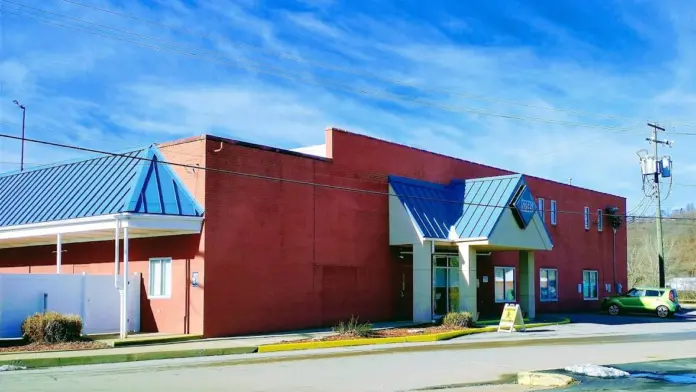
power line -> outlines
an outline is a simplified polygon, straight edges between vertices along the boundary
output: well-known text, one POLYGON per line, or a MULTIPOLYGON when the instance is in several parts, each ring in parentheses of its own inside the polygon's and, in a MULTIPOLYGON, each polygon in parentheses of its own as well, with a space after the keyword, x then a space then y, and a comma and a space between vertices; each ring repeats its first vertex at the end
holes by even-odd
MULTIPOLYGON (((135 156, 128 155, 123 153, 116 153, 95 149, 34 139, 23 138, 27 142, 57 147, 115 157, 121 157, 140 161, 160 163, 172 166, 237 176, 242 177, 286 183, 330 189, 349 192, 391 197, 400 197, 392 192, 377 191, 348 187, 319 183, 311 181, 298 180, 224 169, 172 162, 166 162, 135 156)), ((508 209, 512 207, 505 206, 440 199, 416 196, 402 196, 411 199, 451 204, 508 209)), ((556 213, 567 214, 584 214, 584 212, 563 210, 557 210, 556 213)), ((21 137, 5 134, 0 134, 0 138, 5 138, 15 140, 21 140, 21 137)), ((696 218, 669 218, 667 217, 662 219, 683 220, 692 220, 696 221, 696 218)), ((646 218, 644 217, 630 216, 618 214, 618 216, 633 218, 646 218)), ((53 167, 73 164, 76 162, 71 162, 60 165, 54 165, 53 167)), ((551 210, 544 210, 544 212, 551 212, 551 210)), ((20 175, 23 173, 15 173, 15 175, 20 175)), ((29 170, 41 170, 35 168, 29 170)))
MULTIPOLYGON (((392 101, 402 101, 427 107, 458 113, 465 113, 502 118, 510 120, 516 120, 536 122, 572 127, 597 129, 621 132, 643 132, 639 130, 616 126, 589 124, 527 116, 512 115, 503 113, 498 113, 467 107, 444 104, 402 94, 395 94, 383 89, 371 89, 357 88, 348 84, 327 78, 290 71, 284 68, 253 61, 239 59, 218 54, 211 57, 202 56, 197 52, 190 52, 149 44, 67 24, 63 24, 5 10, 4 13, 13 15, 51 25, 81 31, 90 34, 128 43, 155 50, 170 52, 187 56, 232 67, 255 71, 295 81, 321 86, 329 86, 365 96, 392 101), (219 56, 229 61, 218 60, 219 56), (275 72, 268 69, 275 69, 275 72)), ((78 20, 86 24, 93 25, 160 42, 172 42, 141 34, 135 33, 74 18, 60 15, 66 18, 78 20)), ((176 47, 198 49, 199 52, 215 52, 190 45, 175 45, 176 47)), ((696 133, 681 133, 679 134, 696 136, 696 133)), ((40 10, 45 13, 56 14, 49 11, 40 10)), ((28 8, 35 7, 22 6, 28 8)))
MULTIPOLYGON (((268 49, 223 37, 218 37, 226 42, 234 45, 248 48, 298 62, 316 65, 323 68, 382 81, 383 82, 424 91, 429 91, 476 100, 512 105, 584 116, 611 119, 638 121, 642 122, 646 119, 640 119, 616 115, 592 113, 581 111, 534 105, 520 102, 505 100, 483 95, 458 92, 446 89, 426 87, 400 80, 388 78, 369 72, 358 71, 314 60, 309 60, 297 55, 268 49)), ((208 40, 214 40, 211 36, 188 29, 161 23, 132 15, 78 2, 73 0, 61 0, 67 3, 109 14, 180 32, 208 40)), ((680 125, 690 127, 696 127, 696 123, 684 122, 671 122, 672 125, 680 125)), ((6 2, 33 8, 11 0, 1 0, 6 2)))

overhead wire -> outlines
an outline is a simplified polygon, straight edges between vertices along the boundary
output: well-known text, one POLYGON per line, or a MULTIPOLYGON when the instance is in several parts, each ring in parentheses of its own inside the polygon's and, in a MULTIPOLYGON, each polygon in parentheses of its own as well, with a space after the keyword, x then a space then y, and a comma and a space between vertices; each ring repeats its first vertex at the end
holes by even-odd
MULTIPOLYGON (((400 101, 442 110, 459 113, 465 113, 514 120, 537 122, 571 127, 597 129, 620 132, 641 133, 645 131, 625 127, 595 124, 588 124, 559 120, 492 112, 474 108, 446 104, 407 95, 393 93, 383 89, 371 88, 373 89, 358 88, 353 85, 331 79, 310 74, 297 72, 273 65, 216 54, 212 56, 203 56, 199 53, 214 52, 210 50, 191 45, 173 45, 174 47, 198 50, 192 52, 154 45, 84 28, 74 25, 66 24, 34 17, 21 13, 5 10, 4 13, 59 27, 81 31, 86 33, 132 44, 155 50, 179 54, 232 67, 244 69, 267 74, 286 79, 321 86, 329 86, 357 94, 379 99, 399 102, 400 101), (228 61, 219 60, 220 56, 228 61)), ((67 19, 77 20, 84 24, 91 25, 155 41, 170 43, 175 41, 166 40, 95 23, 39 9, 43 13, 58 15, 67 19)), ((21 5, 21 7, 32 9, 38 9, 35 7, 21 5)), ((0 1, 20 4, 9 0, 0 0, 0 1)))
MULTIPOLYGON (((164 28, 211 41, 215 39, 220 39, 235 46, 239 46, 295 61, 314 65, 323 68, 377 80, 384 82, 427 92, 433 92, 483 101, 565 113, 581 116, 623 120, 638 121, 637 118, 608 114, 599 114, 582 111, 536 105, 520 102, 500 99, 484 95, 466 93, 438 88, 426 87, 401 80, 388 78, 370 72, 358 71, 328 63, 308 59, 292 54, 269 49, 231 39, 227 37, 215 37, 185 28, 154 21, 133 15, 71 0, 61 0, 64 2, 100 12, 117 16, 164 28)), ((690 127, 696 127, 696 122, 670 121, 671 125, 678 125, 690 127)), ((2 0, 11 3, 21 5, 21 3, 8 0, 2 0)), ((645 121, 645 119, 638 120, 645 121)))
MULTIPOLYGON (((322 188, 355 193, 359 193, 380 196, 395 197, 450 204, 505 209, 509 209, 513 207, 503 205, 476 203, 454 200, 450 200, 408 195, 399 195, 395 193, 335 185, 311 181, 292 179, 239 171, 166 161, 159 161, 154 159, 131 155, 72 145, 22 137, 0 133, 0 138, 15 140, 22 140, 26 142, 103 155, 107 157, 120 157, 145 162, 162 164, 170 166, 179 167, 254 179, 322 188)), ((585 213, 580 211, 559 210, 555 213, 580 215, 585 213)), ((687 220, 696 221, 696 218, 665 217, 664 220, 687 220)), ((631 217, 624 214, 616 214, 624 218, 631 217)), ((63 163, 62 166, 73 164, 76 162, 63 163)), ((56 164, 51 167, 60 166, 62 164, 56 164)), ((42 168, 34 168, 30 170, 39 170, 42 168)), ((544 210, 544 212, 551 212, 551 210, 544 210)), ((12 175, 22 174, 19 172, 12 175)))

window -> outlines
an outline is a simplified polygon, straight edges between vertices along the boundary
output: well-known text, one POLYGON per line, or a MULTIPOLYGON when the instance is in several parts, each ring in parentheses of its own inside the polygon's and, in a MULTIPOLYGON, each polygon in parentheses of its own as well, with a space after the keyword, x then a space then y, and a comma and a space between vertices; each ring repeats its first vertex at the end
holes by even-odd
POLYGON ((601 232, 603 231, 603 211, 600 209, 597 210, 598 227, 598 231, 601 232))
POLYGON ((645 290, 633 289, 632 289, 625 295, 628 297, 634 297, 636 298, 645 296, 645 290))
POLYGON ((515 269, 511 267, 494 267, 495 281, 495 301, 499 303, 502 302, 516 302, 515 281, 515 269))
POLYGON ((149 260, 149 298, 169 298, 171 294, 172 279, 171 274, 171 258, 154 258, 149 260))
POLYGON ((459 311, 459 275, 460 271, 459 264, 459 256, 437 254, 433 256, 433 275, 432 296, 433 302, 432 306, 433 314, 439 316, 443 316, 450 312, 454 312, 459 311))
POLYGON ((660 297, 664 294, 663 293, 662 291, 654 290, 646 290, 645 295, 647 297, 660 297))
POLYGON ((555 200, 551 200, 551 211, 550 213, 551 225, 555 226, 556 224, 557 226, 557 204, 555 200))
POLYGON ((583 273, 583 296, 585 300, 598 300, 598 272, 591 270, 584 270, 583 273))
POLYGON ((539 198, 538 201, 538 208, 542 221, 545 221, 545 205, 544 207, 545 202, 543 198, 539 198))
POLYGON ((588 207, 584 207, 584 226, 585 230, 589 230, 590 228, 590 208, 588 207))
POLYGON ((541 268, 540 271, 540 300, 544 302, 545 301, 558 301, 557 269, 545 269, 541 268))

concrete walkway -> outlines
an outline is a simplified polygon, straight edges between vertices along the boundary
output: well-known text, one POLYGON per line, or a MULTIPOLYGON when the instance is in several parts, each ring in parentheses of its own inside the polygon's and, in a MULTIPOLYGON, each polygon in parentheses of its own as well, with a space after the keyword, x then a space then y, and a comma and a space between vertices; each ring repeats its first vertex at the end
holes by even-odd
MULTIPOLYGON (((465 336, 446 341, 426 343, 414 343, 362 346, 338 350, 351 351, 383 350, 388 346, 392 348, 443 345, 479 344, 508 342, 512 344, 523 341, 534 340, 544 341, 554 339, 586 339, 594 337, 615 336, 678 334, 694 333, 696 329, 696 311, 678 319, 664 320, 648 317, 621 316, 617 317, 593 314, 563 315, 574 320, 573 324, 549 326, 537 329, 531 329, 523 333, 492 332, 465 336)), ((327 329, 322 330, 300 331, 284 333, 201 340, 141 346, 131 346, 94 350, 51 352, 16 353, 0 354, 0 361, 20 361, 26 359, 43 358, 87 357, 104 355, 127 354, 191 350, 222 349, 241 347, 253 347, 269 344, 330 336, 334 333, 327 329)), ((375 323, 374 328, 406 327, 414 324, 409 322, 398 323, 375 323)))
MULTIPOLYGON (((0 353, 0 361, 20 361, 25 359, 42 358, 87 357, 91 356, 156 352, 192 350, 221 349, 240 347, 252 347, 283 342, 327 337, 336 334, 329 329, 320 329, 316 330, 310 330, 271 334, 197 340, 186 342, 179 342, 110 348, 104 349, 46 352, 11 353, 0 353)), ((373 328, 378 329, 406 327, 413 325, 413 322, 389 322, 387 323, 374 323, 373 328)), ((133 335, 133 339, 138 339, 140 335, 133 335)))

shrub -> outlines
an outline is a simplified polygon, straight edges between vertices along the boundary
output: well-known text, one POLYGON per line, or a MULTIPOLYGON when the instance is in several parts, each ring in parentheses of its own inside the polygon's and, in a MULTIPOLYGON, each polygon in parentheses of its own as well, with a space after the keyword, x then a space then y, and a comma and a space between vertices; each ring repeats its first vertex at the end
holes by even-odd
POLYGON ((337 326, 332 330, 340 335, 354 336, 359 337, 370 337, 373 333, 373 326, 369 323, 359 323, 358 318, 352 316, 350 320, 346 322, 341 321, 337 326))
POLYGON ((79 341, 81 337, 83 325, 80 317, 72 315, 65 315, 55 312, 47 312, 45 313, 37 313, 26 318, 23 322, 21 328, 22 335, 24 339, 32 343, 47 343, 49 344, 79 341))
POLYGON ((473 326, 473 318, 471 313, 467 312, 451 312, 447 313, 442 322, 444 326, 455 328, 468 328, 473 326))

